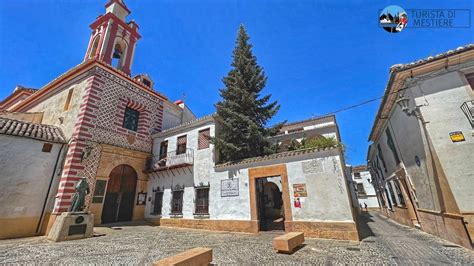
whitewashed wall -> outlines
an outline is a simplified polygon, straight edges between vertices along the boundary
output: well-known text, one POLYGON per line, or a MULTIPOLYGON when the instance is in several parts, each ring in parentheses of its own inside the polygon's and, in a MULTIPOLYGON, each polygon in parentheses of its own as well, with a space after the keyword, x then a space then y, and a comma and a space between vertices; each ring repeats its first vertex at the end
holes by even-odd
MULTIPOLYGON (((43 144, 47 142, 21 137, 4 135, 0 135, 0 219, 28 217, 39 217, 41 213, 60 148, 62 144, 54 144, 50 153, 42 152, 43 144)), ((50 193, 50 198, 54 197, 56 193, 50 193)))
MULTIPOLYGON (((425 125, 434 148, 439 158, 458 206, 462 212, 469 212, 474 210, 474 195, 471 184, 474 177, 474 169, 472 165, 474 161, 474 143, 473 130, 466 117, 460 108, 462 103, 474 99, 474 92, 463 75, 474 71, 474 67, 466 67, 456 71, 449 71, 433 77, 427 77, 421 82, 408 88, 403 94, 411 99, 409 107, 419 106, 422 115, 427 123, 425 125), (455 131, 463 131, 466 141, 453 144, 448 134, 455 131)), ((381 173, 385 179, 392 177, 396 171, 404 167, 413 183, 415 188, 419 207, 423 209, 440 210, 438 198, 436 192, 435 181, 430 174, 429 150, 421 123, 415 116, 408 116, 402 112, 398 105, 394 105, 381 136, 374 144, 375 150, 370 160, 375 161, 377 153, 376 144, 380 145, 387 167, 385 172, 380 162, 381 173), (403 164, 397 165, 391 150, 388 146, 385 131, 388 127, 391 132, 399 157, 403 164), (416 163, 417 156, 420 163, 416 163)))
MULTIPOLYGON (((203 150, 197 150, 197 139, 199 130, 210 128, 213 137, 215 128, 212 122, 178 133, 173 133, 173 135, 154 139, 154 155, 159 154, 160 142, 168 140, 168 151, 176 150, 176 141, 178 136, 187 135, 187 148, 193 148, 195 157, 193 167, 185 167, 178 170, 157 172, 150 175, 148 195, 152 197, 153 189, 164 187, 162 218, 170 218, 171 187, 177 184, 185 186, 183 208, 183 218, 190 219, 195 218, 193 214, 194 208, 194 185, 201 183, 210 185, 209 204, 209 219, 228 220, 250 220, 250 201, 248 168, 277 164, 286 164, 288 174, 292 213, 294 221, 353 221, 348 191, 338 150, 334 150, 292 157, 281 158, 270 161, 247 165, 237 165, 224 170, 214 170, 214 161, 213 146, 203 150), (231 178, 238 178, 239 184, 239 196, 221 197, 221 181, 231 178), (307 185, 308 197, 300 199, 302 208, 294 208, 293 185, 302 183, 307 185)), ((151 201, 147 201, 145 213, 145 218, 158 218, 151 214, 152 210, 151 201)))

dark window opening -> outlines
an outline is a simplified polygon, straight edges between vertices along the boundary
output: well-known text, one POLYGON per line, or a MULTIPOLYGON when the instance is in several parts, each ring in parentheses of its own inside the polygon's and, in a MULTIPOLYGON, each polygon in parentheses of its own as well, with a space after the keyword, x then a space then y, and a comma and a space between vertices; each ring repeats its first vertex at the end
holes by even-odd
POLYGON ((196 195, 195 208, 195 214, 202 215, 208 215, 209 213, 209 187, 197 187, 195 190, 196 195))
POLYGON ((393 154, 394 157, 397 165, 400 164, 400 160, 397 153, 395 145, 392 138, 390 130, 388 128, 386 129, 387 143, 388 145, 393 154))
POLYGON ((362 183, 357 183, 357 191, 358 195, 366 195, 366 192, 364 187, 362 183))
POLYGON ((162 213, 163 193, 164 195, 163 191, 157 191, 155 192, 154 193, 154 202, 152 203, 153 207, 153 209, 151 214, 154 215, 161 215, 162 213))
POLYGON ((398 182, 396 181, 394 182, 396 191, 400 204, 400 205, 405 206, 405 203, 403 195, 398 182))
POLYGON ((143 79, 143 81, 142 81, 144 85, 149 86, 147 87, 151 87, 151 82, 149 80, 143 79))
POLYGON ((160 143, 159 160, 167 158, 168 142, 169 141, 164 141, 160 143))
POLYGON ((184 190, 174 190, 176 191, 172 191, 171 213, 173 215, 182 215, 183 200, 184 190))
POLYGON ((182 154, 186 152, 187 138, 185 134, 184 136, 177 137, 177 147, 176 154, 182 154))
POLYGON ((42 152, 45 152, 50 153, 52 149, 53 145, 54 144, 48 143, 44 143, 42 148, 42 152))
POLYGON ((361 175, 360 172, 355 172, 354 174, 354 178, 357 179, 361 179, 361 175))
POLYGON ((128 107, 126 107, 124 116, 123 127, 130 130, 135 131, 137 131, 138 127, 139 113, 139 111, 133 109, 128 107))
POLYGON ((377 144, 377 147, 380 160, 381 159, 383 167, 385 172, 387 172, 387 169, 386 164, 384 159, 383 154, 381 150, 380 144, 377 144))

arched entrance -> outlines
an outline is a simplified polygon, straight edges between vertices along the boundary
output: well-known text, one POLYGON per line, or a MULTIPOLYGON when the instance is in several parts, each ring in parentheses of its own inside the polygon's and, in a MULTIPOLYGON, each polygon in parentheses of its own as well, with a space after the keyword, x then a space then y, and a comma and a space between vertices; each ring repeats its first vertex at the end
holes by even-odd
POLYGON ((112 170, 110 174, 102 213, 102 223, 112 223, 116 222, 129 221, 132 219, 134 202, 137 179, 137 174, 133 168, 127 165, 119 165, 112 170))

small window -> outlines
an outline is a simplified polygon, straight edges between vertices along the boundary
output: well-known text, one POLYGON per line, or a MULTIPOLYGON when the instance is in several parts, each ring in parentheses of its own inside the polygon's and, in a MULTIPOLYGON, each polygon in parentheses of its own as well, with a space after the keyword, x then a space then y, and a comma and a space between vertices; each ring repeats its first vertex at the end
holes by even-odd
POLYGON ((149 86, 147 87, 151 87, 151 82, 149 80, 145 79, 142 80, 144 81, 142 81, 144 85, 149 86))
POLYGON ((138 127, 139 111, 133 109, 128 107, 126 107, 124 116, 123 127, 130 130, 135 131, 137 131, 138 127))
POLYGON ((172 192, 171 213, 173 215, 182 215, 183 200, 184 190, 175 190, 173 191, 172 192))
POLYGON ((187 138, 185 134, 184 136, 177 137, 177 147, 176 154, 182 154, 186 152, 187 138))
POLYGON ((195 190, 196 195, 195 206, 195 214, 198 215, 208 215, 209 213, 209 187, 196 187, 195 190))
POLYGON ((100 35, 98 35, 94 38, 92 48, 89 55, 89 59, 94 57, 98 47, 99 43, 100 35))
POLYGON ((163 191, 159 191, 159 190, 154 192, 154 202, 152 202, 153 208, 152 213, 150 214, 155 215, 161 215, 162 213, 163 194, 163 191))
POLYGON ((366 195, 365 189, 362 183, 357 183, 357 189, 358 195, 366 195))
POLYGON ((167 158, 168 142, 169 141, 164 141, 160 143, 159 159, 161 160, 162 159, 167 158))
POLYGON ((64 107, 64 111, 68 111, 70 109, 70 105, 73 93, 73 89, 69 89, 68 93, 64 107))
POLYGON ((361 175, 360 172, 355 172, 354 174, 354 178, 357 179, 361 179, 361 175))
POLYGON ((209 148, 210 140, 210 129, 208 128, 200 131, 199 130, 198 145, 198 150, 209 148))
POLYGON ((50 153, 52 149, 53 145, 54 144, 48 143, 44 143, 42 148, 42 152, 50 153))

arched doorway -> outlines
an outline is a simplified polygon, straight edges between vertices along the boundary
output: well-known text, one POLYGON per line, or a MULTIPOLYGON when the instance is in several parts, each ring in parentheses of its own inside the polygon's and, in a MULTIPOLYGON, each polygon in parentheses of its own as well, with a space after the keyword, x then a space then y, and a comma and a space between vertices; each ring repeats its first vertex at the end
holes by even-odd
POLYGON ((135 194, 137 179, 137 174, 133 168, 127 165, 119 165, 112 170, 110 174, 102 213, 102 223, 112 223, 116 222, 129 221, 132 219, 135 194))
POLYGON ((275 182, 279 182, 281 177, 274 177, 272 178, 262 178, 256 179, 257 196, 258 214, 259 219, 260 223, 260 230, 264 231, 275 230, 284 230, 284 211, 283 206, 282 193, 279 187, 275 182))

